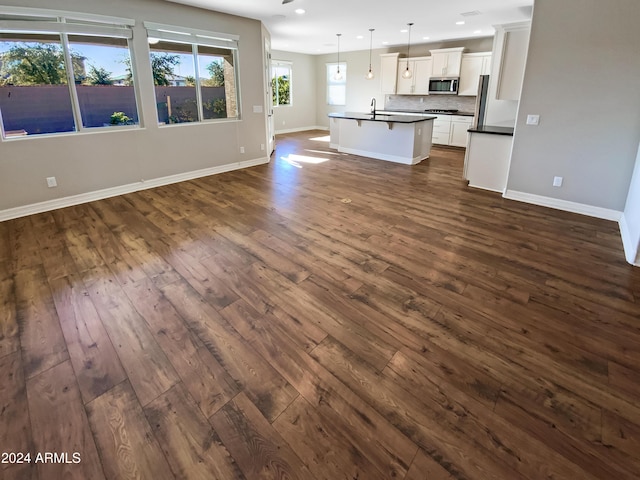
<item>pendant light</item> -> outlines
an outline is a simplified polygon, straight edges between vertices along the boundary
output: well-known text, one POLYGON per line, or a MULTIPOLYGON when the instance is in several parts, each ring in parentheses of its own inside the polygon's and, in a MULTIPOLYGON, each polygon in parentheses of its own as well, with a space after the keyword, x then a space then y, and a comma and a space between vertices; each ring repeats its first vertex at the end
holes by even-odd
POLYGON ((342 34, 336 34, 336 35, 338 39, 338 55, 337 70, 335 74, 334 75, 334 80, 338 81, 343 79, 343 76, 340 70, 340 38, 342 34))
POLYGON ((368 72, 365 77, 368 81, 374 78, 374 74, 372 70, 372 37, 373 31, 376 29, 369 29, 370 33, 370 42, 369 63, 369 68, 368 72))
POLYGON ((402 75, 403 78, 408 79, 412 77, 412 73, 409 69, 409 64, 410 44, 411 28, 413 24, 414 23, 408 23, 408 38, 407 57, 406 68, 402 75))

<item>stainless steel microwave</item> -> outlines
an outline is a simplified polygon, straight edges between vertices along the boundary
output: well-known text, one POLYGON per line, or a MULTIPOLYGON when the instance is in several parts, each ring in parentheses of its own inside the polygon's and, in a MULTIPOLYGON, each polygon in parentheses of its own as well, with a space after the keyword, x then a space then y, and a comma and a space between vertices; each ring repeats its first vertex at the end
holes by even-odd
POLYGON ((429 88, 428 90, 429 94, 452 94, 457 95, 458 93, 459 77, 441 78, 434 77, 429 79, 429 88))

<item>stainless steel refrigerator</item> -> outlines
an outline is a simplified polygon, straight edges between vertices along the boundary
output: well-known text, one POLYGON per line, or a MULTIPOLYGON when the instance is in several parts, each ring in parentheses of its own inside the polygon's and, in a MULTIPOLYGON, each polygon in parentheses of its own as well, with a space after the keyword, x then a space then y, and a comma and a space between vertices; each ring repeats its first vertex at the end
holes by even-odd
MULTIPOLYGON (((471 128, 475 129, 484 126, 487 106, 489 86, 489 75, 481 75, 479 79, 478 90, 474 113, 474 119, 471 128)), ((471 138, 471 134, 469 133, 467 147, 465 153, 463 172, 463 178, 468 180, 467 172, 468 166, 469 142, 471 138)))
POLYGON ((477 128, 483 126, 485 123, 485 118, 487 105, 488 95, 489 79, 489 75, 481 75, 479 79, 478 92, 476 99, 475 111, 473 124, 473 128, 477 128))

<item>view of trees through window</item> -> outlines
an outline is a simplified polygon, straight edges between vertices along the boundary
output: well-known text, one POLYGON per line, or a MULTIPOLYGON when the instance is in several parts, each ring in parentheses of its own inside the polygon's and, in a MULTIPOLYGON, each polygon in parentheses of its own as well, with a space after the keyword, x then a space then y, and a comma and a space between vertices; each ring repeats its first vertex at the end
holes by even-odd
POLYGON ((160 123, 181 123, 212 119, 233 117, 237 116, 235 101, 235 84, 233 64, 233 56, 230 50, 202 45, 182 44, 165 41, 160 41, 150 45, 150 56, 156 93, 158 119, 160 123))
MULTIPOLYGON (((0 25, 0 117, 4 138, 8 137, 81 131, 85 129, 119 126, 134 126, 140 123, 136 96, 138 72, 133 64, 129 42, 133 35, 131 21, 126 19, 104 18, 77 19, 34 10, 33 16, 27 13, 7 13, 2 15, 0 25)), ((239 117, 236 72, 237 37, 190 31, 176 33, 179 28, 145 24, 149 37, 150 61, 159 124, 189 123, 215 119, 239 117)))
POLYGON ((78 124, 85 128, 138 123, 138 113, 131 75, 127 75, 127 66, 131 64, 127 39, 92 36, 68 35, 67 42, 70 61, 69 65, 60 35, 40 34, 0 34, 0 92, 0 105, 5 135, 18 135, 66 132, 78 130, 78 124), (72 98, 78 99, 75 114, 72 98))
POLYGON ((292 68, 290 63, 276 62, 272 62, 272 81, 273 106, 284 105, 291 105, 291 72, 292 68))

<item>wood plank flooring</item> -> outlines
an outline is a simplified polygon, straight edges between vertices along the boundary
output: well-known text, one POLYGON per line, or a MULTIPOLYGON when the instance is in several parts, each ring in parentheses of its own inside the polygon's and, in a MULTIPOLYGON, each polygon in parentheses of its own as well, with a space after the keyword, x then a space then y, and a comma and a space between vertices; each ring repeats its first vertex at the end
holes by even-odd
POLYGON ((325 132, 316 131, 280 136, 270 164, 0 223, 0 441, 3 452, 31 453, 31 464, 0 463, 0 478, 53 480, 65 478, 92 479, 509 480, 619 480, 640 478, 640 270, 626 264, 616 223, 505 200, 497 194, 467 188, 462 178, 463 151, 435 146, 430 159, 412 167, 341 154, 329 149, 325 132), (35 462, 37 453, 67 454, 66 462, 35 462))

